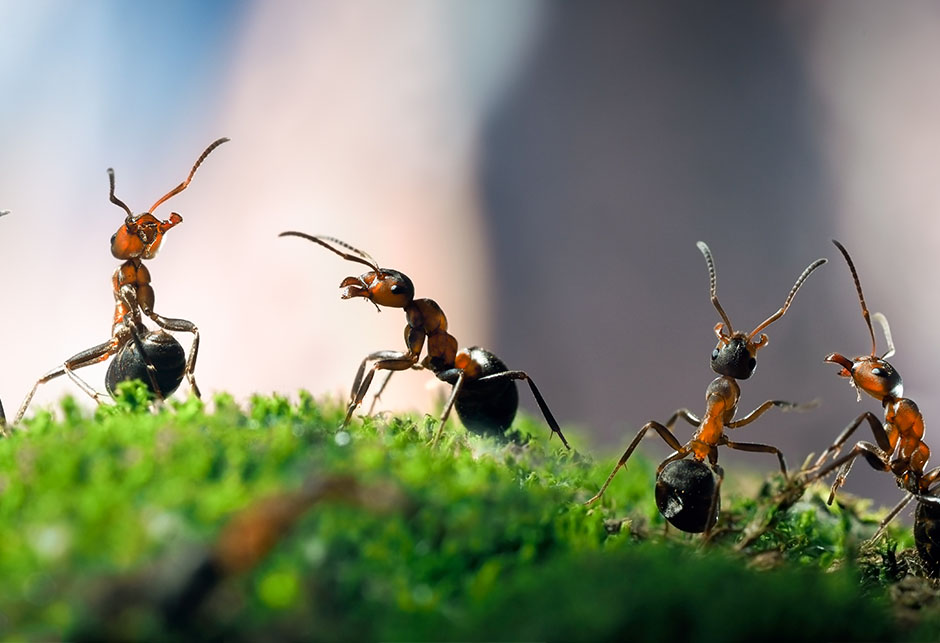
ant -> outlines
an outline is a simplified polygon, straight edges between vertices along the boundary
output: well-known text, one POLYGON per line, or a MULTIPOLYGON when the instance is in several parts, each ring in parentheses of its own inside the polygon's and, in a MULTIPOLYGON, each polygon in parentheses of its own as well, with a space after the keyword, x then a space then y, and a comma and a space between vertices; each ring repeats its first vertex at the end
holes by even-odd
POLYGON ((75 370, 116 357, 109 366, 106 376, 107 391, 114 396, 118 382, 140 378, 159 400, 171 394, 186 376, 196 397, 200 397, 200 392, 193 376, 199 343, 199 331, 191 321, 164 317, 154 311, 154 292, 149 271, 142 261, 154 258, 160 247, 165 233, 184 220, 178 213, 172 212, 169 219, 162 221, 153 215, 154 210, 165 201, 186 189, 198 168, 211 152, 230 139, 220 138, 208 146, 196 161, 186 179, 154 203, 148 211, 135 216, 125 203, 115 196, 115 177, 113 169, 109 168, 110 201, 127 212, 124 224, 111 236, 111 254, 124 262, 113 272, 112 283, 116 303, 110 340, 76 354, 38 380, 22 404, 16 416, 15 424, 22 419, 38 387, 42 384, 62 375, 66 375, 97 402, 102 396, 76 374, 75 370), (164 330, 193 333, 193 341, 188 358, 179 342, 164 330), (143 323, 142 314, 153 320, 162 330, 149 332, 143 323))
POLYGON ((861 414, 845 428, 835 441, 817 460, 806 476, 807 483, 824 477, 836 469, 840 469, 832 485, 827 504, 832 503, 838 490, 843 484, 856 458, 861 455, 873 469, 890 472, 895 476, 898 487, 906 491, 904 498, 893 508, 882 522, 871 540, 876 540, 895 516, 914 499, 918 500, 914 528, 915 542, 918 552, 933 574, 940 570, 940 497, 935 496, 931 487, 940 475, 940 467, 924 472, 931 451, 923 441, 925 428, 923 416, 913 400, 903 397, 903 386, 900 374, 886 359, 894 355, 895 349, 886 317, 880 313, 869 314, 855 266, 849 254, 842 244, 833 240, 848 265, 854 281, 863 316, 872 340, 871 354, 849 359, 838 353, 828 354, 824 360, 842 367, 837 375, 848 378, 861 401, 861 391, 880 401, 884 409, 884 424, 869 410, 861 414), (869 422, 876 444, 859 440, 848 454, 836 459, 847 440, 864 421, 869 422), (884 333, 888 349, 881 357, 877 357, 877 347, 871 319, 878 322, 884 333), (822 466, 831 455, 833 459, 826 467, 822 466))
POLYGON ((354 379, 343 427, 347 426, 356 408, 362 403, 377 370, 389 371, 376 396, 380 396, 393 372, 411 369, 428 369, 439 379, 452 385, 452 390, 444 408, 433 443, 437 442, 453 407, 467 429, 475 433, 503 435, 513 423, 518 406, 518 393, 514 380, 524 380, 528 383, 537 403, 553 433, 557 434, 566 448, 571 448, 534 382, 525 371, 511 370, 493 353, 480 347, 458 350, 457 340, 447 332, 448 326, 444 312, 435 301, 427 298, 415 299, 413 284, 407 276, 399 271, 380 267, 370 255, 332 237, 316 236, 294 231, 286 231, 278 235, 300 237, 318 244, 347 260, 368 266, 371 270, 358 277, 347 277, 340 284, 343 299, 361 297, 370 300, 379 311, 381 306, 404 309, 407 322, 404 333, 407 351, 384 350, 371 353, 364 358, 354 379), (418 363, 426 342, 428 355, 418 363), (366 364, 374 362, 372 368, 366 373, 366 364))
POLYGON ((733 420, 741 391, 737 381, 749 378, 755 370, 757 352, 768 344, 768 336, 760 332, 785 314, 795 295, 809 275, 828 260, 819 259, 810 264, 797 279, 782 307, 760 324, 749 334, 735 330, 717 298, 715 264, 710 250, 704 242, 698 241, 697 246, 704 256, 709 273, 711 301, 722 320, 713 328, 719 342, 711 355, 711 368, 718 376, 706 387, 706 411, 700 419, 685 408, 679 409, 664 424, 654 421, 647 422, 638 432, 597 494, 584 504, 590 505, 602 496, 619 470, 623 467, 647 432, 652 429, 675 451, 657 467, 655 495, 658 508, 667 521, 682 531, 693 533, 709 532, 716 522, 720 508, 719 490, 724 474, 718 463, 718 446, 744 451, 771 453, 778 458, 782 474, 787 477, 787 468, 782 452, 774 446, 755 443, 733 442, 725 434, 725 429, 735 429, 749 424, 773 407, 789 410, 803 410, 816 404, 802 405, 779 400, 768 400, 739 420, 733 420), (696 427, 693 437, 683 446, 671 431, 679 418, 696 427))

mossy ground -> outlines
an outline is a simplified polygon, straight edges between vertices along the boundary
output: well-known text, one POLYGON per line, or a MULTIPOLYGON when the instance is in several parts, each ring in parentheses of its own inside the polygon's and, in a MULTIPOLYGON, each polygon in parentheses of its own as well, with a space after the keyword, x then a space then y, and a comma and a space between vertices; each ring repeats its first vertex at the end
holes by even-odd
POLYGON ((43 411, 0 445, 0 627, 3 640, 200 638, 234 640, 751 640, 771 635, 796 640, 919 640, 940 638, 940 606, 935 585, 917 574, 908 528, 897 527, 876 547, 859 548, 878 523, 856 502, 828 509, 813 490, 785 511, 780 508, 782 481, 773 478, 753 493, 726 491, 722 518, 711 542, 666 529, 653 501, 654 466, 637 455, 593 509, 582 506, 604 480, 615 457, 590 458, 564 449, 543 424, 517 419, 514 443, 478 438, 453 425, 435 448, 427 445, 436 424, 430 418, 377 416, 340 431, 341 410, 302 393, 298 405, 279 397, 255 397, 245 409, 226 396, 215 397, 211 414, 196 400, 173 402, 152 414, 140 387, 126 386, 117 403, 87 415, 66 399, 60 421, 43 411), (195 582, 231 537, 252 539, 253 525, 303 489, 318 485, 341 489, 303 503, 250 562, 213 567, 212 583, 195 582), (192 603, 184 617, 166 607, 181 601, 192 603))

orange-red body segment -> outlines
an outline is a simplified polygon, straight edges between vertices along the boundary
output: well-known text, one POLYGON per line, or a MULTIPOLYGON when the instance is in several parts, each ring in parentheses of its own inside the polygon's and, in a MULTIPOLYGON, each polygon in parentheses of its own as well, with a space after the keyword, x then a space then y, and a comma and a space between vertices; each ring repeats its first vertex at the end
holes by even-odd
POLYGON ((690 449, 696 459, 703 460, 710 457, 723 435, 725 426, 733 420, 740 394, 740 387, 735 379, 725 376, 721 376, 711 381, 706 390, 706 408, 699 426, 689 444, 690 449))

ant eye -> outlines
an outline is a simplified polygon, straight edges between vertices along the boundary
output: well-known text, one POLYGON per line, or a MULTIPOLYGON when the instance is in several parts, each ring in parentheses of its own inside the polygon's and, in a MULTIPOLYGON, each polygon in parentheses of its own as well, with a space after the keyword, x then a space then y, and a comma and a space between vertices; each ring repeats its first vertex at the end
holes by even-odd
POLYGON ((112 246, 115 242, 117 235, 117 233, 113 234, 110 241, 110 242, 112 246))
POLYGON ((713 360, 718 358, 720 352, 717 348, 712 351, 711 357, 713 360))
POLYGON ((401 289, 401 288, 398 284, 394 284, 390 287, 390 291, 394 294, 397 294, 401 289))
POLYGON ((757 364, 756 358, 750 358, 749 361, 749 367, 753 370, 756 366, 756 362, 757 364))
POLYGON ((876 367, 871 370, 872 374, 879 377, 883 377, 887 375, 884 369, 876 367))

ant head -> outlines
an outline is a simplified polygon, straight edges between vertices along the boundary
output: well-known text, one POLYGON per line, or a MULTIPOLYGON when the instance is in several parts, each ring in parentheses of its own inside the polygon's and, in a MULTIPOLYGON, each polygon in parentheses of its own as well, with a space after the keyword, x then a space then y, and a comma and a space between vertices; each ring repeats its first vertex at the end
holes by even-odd
POLYGON ((716 271, 710 250, 704 242, 698 241, 697 246, 705 258, 709 272, 711 300, 723 321, 715 325, 715 333, 718 338, 718 343, 711 355, 711 367, 717 374, 739 379, 746 379, 751 376, 757 366, 756 353, 768 344, 768 337, 762 331, 785 314, 798 290, 809 275, 828 260, 819 259, 809 265, 799 277, 789 293, 783 306, 749 333, 734 331, 729 318, 719 303, 716 292, 716 271))
POLYGON ((712 351, 710 363, 714 372, 737 379, 748 379, 757 367, 756 352, 766 344, 766 335, 762 335, 759 342, 751 341, 745 333, 738 331, 728 335, 724 334, 724 324, 719 322, 714 329, 719 340, 716 348, 712 351))
POLYGON ((148 212, 134 216, 129 215, 125 222, 111 238, 111 251, 113 256, 118 259, 125 260, 134 258, 151 259, 157 254, 166 231, 182 222, 182 217, 176 213, 172 213, 169 220, 161 221, 148 212))
POLYGON ((410 279, 399 271, 388 269, 380 269, 367 272, 358 277, 348 277, 341 282, 340 287, 344 289, 342 295, 343 300, 358 297, 363 297, 368 299, 378 306, 384 306, 398 308, 404 308, 414 300, 414 287, 410 279))
POLYGON ((126 204, 115 196, 115 177, 113 169, 108 169, 110 188, 110 201, 123 209, 126 213, 125 222, 111 238, 111 252, 116 259, 126 260, 135 258, 151 259, 157 254, 166 231, 182 222, 182 217, 174 211, 168 220, 161 221, 152 214, 157 207, 170 198, 183 191, 189 184, 199 166, 214 149, 230 139, 222 138, 212 143, 198 158, 186 179, 175 188, 156 201, 147 212, 135 216, 126 204))
POLYGON ((825 361, 837 364, 842 367, 837 375, 851 379, 851 383, 857 390, 862 391, 880 401, 887 399, 896 399, 903 396, 903 387, 902 378, 893 366, 882 358, 868 355, 856 357, 852 361, 836 352, 825 357, 825 361))
POLYGON ((369 254, 333 237, 313 235, 295 231, 284 231, 279 236, 294 236, 306 239, 322 246, 347 260, 369 266, 371 270, 357 277, 350 276, 344 279, 339 286, 343 288, 342 299, 361 297, 372 302, 376 307, 383 306, 403 308, 409 305, 414 299, 414 285, 407 276, 398 271, 379 267, 377 263, 369 254))
POLYGON ((871 354, 857 357, 851 360, 837 353, 826 355, 825 361, 837 364, 842 367, 838 374, 851 379, 851 383, 858 391, 863 391, 880 401, 903 397, 903 385, 900 375, 886 359, 894 354, 895 350, 891 333, 886 317, 881 312, 870 315, 865 301, 856 269, 846 249, 837 240, 832 241, 841 252, 851 272, 856 288, 863 316, 871 336, 872 348, 871 354), (881 326, 889 349, 880 357, 878 357, 874 330, 871 322, 872 318, 881 326))

